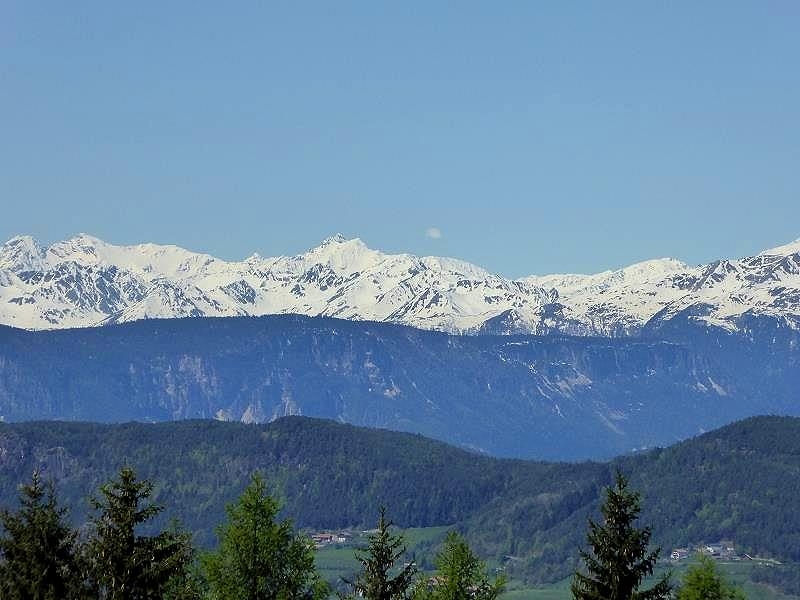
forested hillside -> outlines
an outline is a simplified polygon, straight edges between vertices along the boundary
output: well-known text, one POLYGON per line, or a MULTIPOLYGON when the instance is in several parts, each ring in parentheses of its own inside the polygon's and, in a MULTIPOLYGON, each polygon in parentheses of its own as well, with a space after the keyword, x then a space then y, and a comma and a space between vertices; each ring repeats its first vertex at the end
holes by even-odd
POLYGON ((399 526, 456 525, 485 556, 519 558, 508 564, 511 572, 535 582, 563 578, 574 567, 588 515, 593 514, 616 467, 622 467, 643 497, 643 521, 654 526, 653 540, 666 546, 731 538, 742 551, 786 560, 800 561, 800 521, 796 493, 800 485, 800 418, 755 417, 668 448, 604 463, 547 463, 488 458, 414 435, 367 429, 308 418, 288 417, 266 426, 200 421, 154 424, 103 425, 83 423, 36 422, 0 425, 0 504, 11 507, 16 501, 15 485, 28 479, 35 467, 54 478, 63 503, 72 507, 72 517, 78 524, 85 519, 88 497, 124 463, 134 466, 140 476, 156 482, 155 500, 167 506, 162 522, 177 516, 195 535, 196 544, 213 544, 213 527, 224 519, 224 505, 238 497, 254 470, 261 470, 285 503, 285 514, 306 528, 372 526, 378 505, 385 504, 399 526))

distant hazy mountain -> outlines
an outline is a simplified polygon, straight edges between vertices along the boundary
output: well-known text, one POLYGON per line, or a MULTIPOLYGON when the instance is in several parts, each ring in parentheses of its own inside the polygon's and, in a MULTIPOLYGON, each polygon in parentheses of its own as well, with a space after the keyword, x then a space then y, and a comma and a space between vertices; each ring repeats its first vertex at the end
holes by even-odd
POLYGON ((421 433, 461 446, 497 455, 557 459, 598 458, 672 442, 744 417, 764 413, 800 415, 800 332, 758 320, 750 324, 747 337, 716 328, 686 326, 661 332, 665 337, 609 338, 549 336, 457 336, 389 324, 286 315, 251 318, 149 320, 106 327, 33 332, 0 326, 0 418, 9 421, 44 419, 99 421, 168 421, 195 417, 259 423, 287 415, 317 416, 355 424, 421 433))
POLYGON ((673 259, 654 260, 594 275, 549 275, 510 280, 463 261, 448 258, 385 254, 367 247, 359 240, 334 236, 304 254, 292 257, 264 258, 255 255, 241 262, 228 262, 172 246, 153 245, 115 246, 85 234, 44 248, 30 237, 16 237, 0 246, 0 323, 27 329, 53 329, 91 326, 153 318, 295 314, 398 323, 419 328, 457 333, 518 333, 622 336, 664 326, 677 318, 733 330, 743 329, 743 320, 762 315, 795 329, 800 327, 800 241, 739 260, 723 260, 693 268, 673 259))

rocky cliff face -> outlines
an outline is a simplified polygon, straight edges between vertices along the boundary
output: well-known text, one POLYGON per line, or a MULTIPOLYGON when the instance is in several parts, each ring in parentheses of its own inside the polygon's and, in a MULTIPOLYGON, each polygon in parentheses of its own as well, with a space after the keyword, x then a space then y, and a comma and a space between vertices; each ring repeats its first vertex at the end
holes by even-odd
POLYGON ((54 419, 104 421, 164 421, 196 417, 261 423, 285 415, 318 416, 361 425, 416 432, 481 451, 507 456, 567 459, 607 456, 677 440, 745 416, 765 413, 800 414, 795 391, 800 388, 797 331, 784 327, 780 336, 765 337, 774 325, 751 331, 750 338, 721 331, 677 329, 658 339, 607 339, 554 336, 455 336, 392 325, 292 316, 252 318, 152 320, 111 327, 39 332, 0 327, 0 414, 5 420, 54 419))

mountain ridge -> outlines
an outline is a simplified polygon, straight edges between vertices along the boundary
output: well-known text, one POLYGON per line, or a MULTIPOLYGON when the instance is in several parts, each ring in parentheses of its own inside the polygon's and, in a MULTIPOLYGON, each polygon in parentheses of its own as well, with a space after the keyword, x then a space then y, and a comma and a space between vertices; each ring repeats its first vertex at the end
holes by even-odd
POLYGON ((738 331, 747 315, 775 317, 793 328, 800 328, 800 240, 752 256, 691 267, 675 259, 656 259, 592 275, 558 274, 508 279, 467 262, 451 258, 382 253, 365 245, 359 238, 348 239, 337 233, 303 254, 266 258, 255 254, 237 263, 170 245, 145 244, 117 246, 85 234, 44 247, 29 236, 16 236, 0 247, 0 323, 27 329, 49 329, 94 326, 153 318, 245 316, 286 313, 370 321, 383 321, 452 333, 517 333, 616 336, 639 335, 646 327, 690 313, 704 325, 738 331))
POLYGON ((0 415, 8 421, 47 419, 106 421, 166 421, 195 418, 256 422, 297 414, 424 434, 457 445, 503 456, 573 459, 599 458, 669 443, 746 416, 767 413, 798 415, 797 391, 800 387, 800 332, 755 320, 747 336, 695 329, 660 330, 662 337, 608 338, 557 335, 461 336, 391 324, 294 315, 210 319, 151 319, 104 327, 29 332, 0 326, 0 415))

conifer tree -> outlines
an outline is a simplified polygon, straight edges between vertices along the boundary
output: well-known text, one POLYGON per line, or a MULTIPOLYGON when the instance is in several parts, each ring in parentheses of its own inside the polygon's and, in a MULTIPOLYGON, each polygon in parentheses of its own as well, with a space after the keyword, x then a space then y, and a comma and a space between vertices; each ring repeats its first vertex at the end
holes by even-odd
POLYGON ((281 506, 267 491, 263 478, 256 474, 237 502, 227 507, 228 521, 218 529, 220 548, 202 559, 212 598, 216 600, 310 600, 326 596, 329 588, 319 577, 315 569, 313 547, 310 539, 295 534, 290 520, 276 521, 281 506))
POLYGON ((390 530, 393 522, 386 520, 385 507, 381 507, 377 531, 368 536, 368 548, 355 551, 356 559, 362 564, 362 571, 354 581, 344 580, 351 588, 355 595, 370 600, 403 600, 409 597, 413 580, 417 572, 416 564, 410 562, 398 567, 399 562, 406 552, 402 535, 393 535, 390 530))
POLYGON ((66 510, 58 506, 52 481, 42 484, 39 472, 35 470, 30 484, 22 485, 20 489, 20 509, 16 512, 0 511, 0 518, 4 531, 0 541, 0 598, 7 600, 60 600, 76 597, 79 590, 80 578, 75 556, 76 532, 65 523, 66 510))
POLYGON ((587 538, 591 551, 580 550, 580 554, 585 564, 586 573, 576 572, 571 587, 574 600, 657 600, 669 598, 671 591, 668 573, 660 578, 650 589, 639 590, 642 580, 653 573, 660 549, 648 550, 651 533, 650 527, 638 528, 635 523, 641 510, 639 493, 628 490, 628 482, 621 472, 617 471, 614 486, 608 489, 601 510, 603 519, 601 524, 589 519, 587 538))
POLYGON ((161 532, 153 536, 138 535, 140 526, 159 514, 163 508, 148 501, 153 492, 153 484, 147 480, 138 480, 132 468, 125 467, 120 470, 118 478, 100 486, 101 498, 91 498, 92 507, 98 512, 93 519, 94 535, 87 544, 86 555, 90 581, 98 597, 104 600, 129 600, 162 599, 168 590, 175 587, 175 581, 185 578, 193 556, 188 534, 174 530, 161 532))
POLYGON ((425 578, 417 584, 414 595, 415 600, 495 600, 503 591, 506 579, 502 576, 490 582, 486 565, 474 553, 462 536, 452 530, 447 536, 443 548, 436 556, 435 563, 437 571, 435 577, 425 578))
POLYGON ((745 595, 740 589, 730 584, 720 573, 713 559, 706 555, 700 555, 696 563, 690 566, 684 576, 683 582, 676 595, 676 600, 745 600, 745 595))

